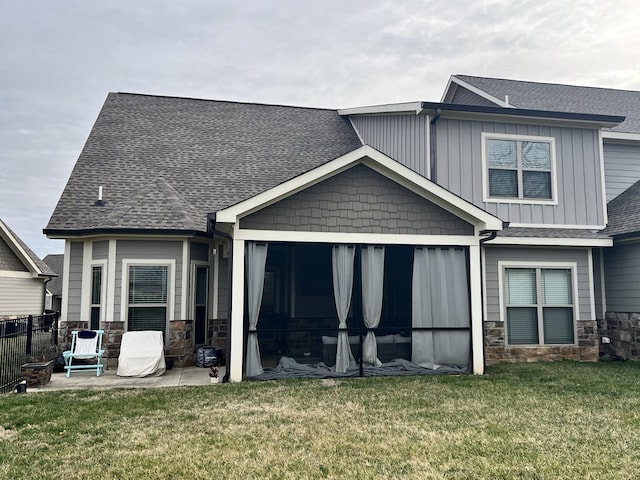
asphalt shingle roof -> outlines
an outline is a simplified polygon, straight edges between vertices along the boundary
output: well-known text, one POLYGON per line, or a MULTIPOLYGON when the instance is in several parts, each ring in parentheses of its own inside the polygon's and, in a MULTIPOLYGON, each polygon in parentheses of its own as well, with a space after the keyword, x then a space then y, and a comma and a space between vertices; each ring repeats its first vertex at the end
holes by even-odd
POLYGON ((510 227, 498 232, 498 237, 514 237, 521 238, 525 237, 536 238, 567 238, 590 239, 603 239, 610 238, 606 234, 596 230, 584 229, 538 228, 514 227, 510 227))
POLYGON ((333 110, 118 93, 110 92, 44 232, 121 229, 206 230, 207 215, 251 197, 360 147, 361 143, 348 120, 333 110), (99 186, 103 186, 104 206, 95 206, 99 186))
POLYGON ((505 95, 509 95, 509 104, 519 108, 581 113, 625 116, 627 120, 607 130, 618 132, 633 133, 640 133, 640 91, 620 90, 603 88, 523 81, 462 75, 453 76, 497 98, 504 99, 505 95))

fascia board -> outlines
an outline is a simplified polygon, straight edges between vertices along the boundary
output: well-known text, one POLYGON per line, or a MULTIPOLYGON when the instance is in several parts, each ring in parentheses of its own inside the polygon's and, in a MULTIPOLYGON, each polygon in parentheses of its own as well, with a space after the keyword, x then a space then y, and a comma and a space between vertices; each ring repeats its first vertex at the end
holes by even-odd
POLYGON ((616 132, 603 130, 602 135, 604 141, 611 140, 634 141, 640 141, 640 134, 638 133, 616 132))
POLYGON ((501 245, 524 246, 546 246, 569 247, 609 247, 613 246, 613 238, 594 239, 578 238, 560 238, 538 237, 507 237, 501 236, 487 242, 486 245, 501 245))
POLYGON ((368 114, 393 113, 419 113, 421 110, 422 101, 415 101, 413 102, 409 102, 377 105, 338 109, 338 114, 342 116, 368 114))

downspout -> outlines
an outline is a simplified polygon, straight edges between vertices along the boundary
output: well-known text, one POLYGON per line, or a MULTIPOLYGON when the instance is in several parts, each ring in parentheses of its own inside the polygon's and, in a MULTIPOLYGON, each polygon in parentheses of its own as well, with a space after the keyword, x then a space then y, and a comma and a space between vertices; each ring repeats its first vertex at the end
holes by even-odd
POLYGON ((209 237, 213 239, 217 236, 224 238, 228 243, 228 263, 227 267, 228 287, 228 305, 227 310, 226 341, 226 350, 225 355, 226 359, 225 364, 226 367, 225 374, 222 380, 223 383, 229 383, 230 368, 231 332, 231 321, 232 299, 233 244, 233 237, 226 233, 216 229, 216 213, 210 213, 207 217, 207 232, 209 237))
MULTIPOLYGON (((481 259, 483 252, 483 245, 488 242, 496 238, 498 231, 494 230, 489 232, 488 231, 489 235, 479 240, 481 259)), ((481 297, 484 303, 485 296, 484 287, 484 283, 482 280, 484 277, 483 265, 481 260, 480 265, 481 283, 480 287, 481 293, 481 297)), ((484 307, 483 305, 482 326, 482 343, 484 348, 485 333, 484 332, 484 322, 487 320, 484 317, 484 307)), ((483 351, 483 371, 485 371, 487 366, 486 363, 486 358, 483 351)), ((503 229, 508 227, 510 222, 503 221, 503 229)), ((479 232, 482 234, 488 232, 479 232)))
POLYGON ((441 115, 442 111, 440 108, 437 108, 434 117, 430 121, 430 159, 431 165, 430 180, 437 183, 437 171, 436 164, 437 154, 436 141, 437 139, 436 124, 441 115))
POLYGON ((48 276, 44 282, 43 287, 43 293, 42 308, 42 312, 44 315, 46 308, 46 299, 47 285, 53 278, 52 276, 48 276))

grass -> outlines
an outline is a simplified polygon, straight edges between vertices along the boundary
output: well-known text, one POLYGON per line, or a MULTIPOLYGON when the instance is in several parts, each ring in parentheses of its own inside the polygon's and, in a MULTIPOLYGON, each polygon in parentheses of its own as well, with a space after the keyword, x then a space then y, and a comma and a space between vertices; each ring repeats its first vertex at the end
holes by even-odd
POLYGON ((355 379, 343 380, 298 380, 199 387, 57 392, 0 396, 0 478, 26 478, 177 479, 181 478, 282 479, 331 478, 365 479, 380 478, 603 479, 640 479, 640 363, 630 362, 588 364, 561 362, 551 363, 501 365, 490 368, 487 375, 355 379))

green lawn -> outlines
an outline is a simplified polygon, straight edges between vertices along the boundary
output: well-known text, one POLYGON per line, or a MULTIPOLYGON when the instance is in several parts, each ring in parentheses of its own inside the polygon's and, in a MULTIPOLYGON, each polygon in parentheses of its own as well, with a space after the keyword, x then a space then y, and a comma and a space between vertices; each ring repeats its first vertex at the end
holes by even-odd
POLYGON ((59 479, 89 478, 98 479, 173 479, 324 478, 371 479, 419 478, 640 479, 640 363, 630 362, 585 364, 562 362, 558 363, 502 365, 490 368, 486 376, 450 376, 266 382, 197 387, 10 394, 0 397, 0 478, 59 479))

